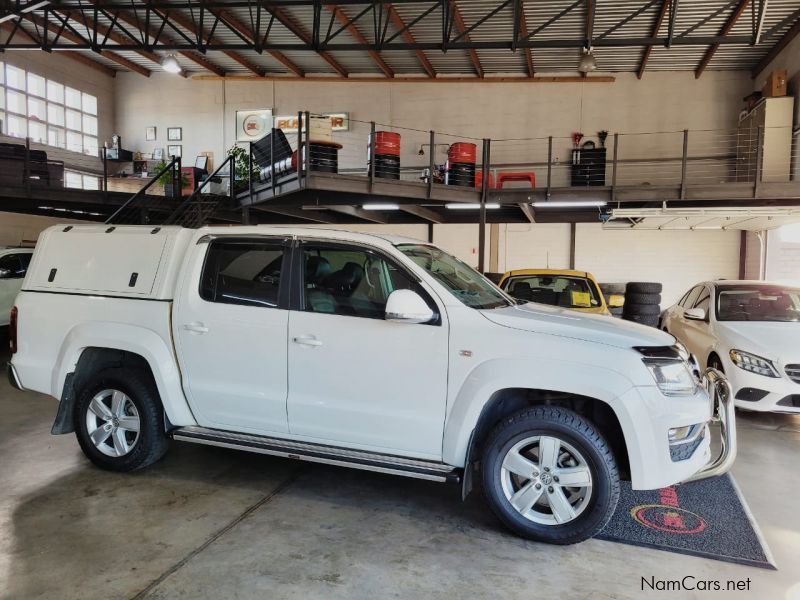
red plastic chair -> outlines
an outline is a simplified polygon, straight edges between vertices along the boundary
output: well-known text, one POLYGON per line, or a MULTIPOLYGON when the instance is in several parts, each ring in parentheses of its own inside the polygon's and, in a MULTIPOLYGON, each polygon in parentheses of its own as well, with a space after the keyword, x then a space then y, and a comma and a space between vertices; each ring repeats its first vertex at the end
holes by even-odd
POLYGON ((498 175, 497 184, 497 188, 503 188, 504 182, 511 181, 526 181, 530 183, 531 188, 535 188, 535 172, 503 172, 498 175))

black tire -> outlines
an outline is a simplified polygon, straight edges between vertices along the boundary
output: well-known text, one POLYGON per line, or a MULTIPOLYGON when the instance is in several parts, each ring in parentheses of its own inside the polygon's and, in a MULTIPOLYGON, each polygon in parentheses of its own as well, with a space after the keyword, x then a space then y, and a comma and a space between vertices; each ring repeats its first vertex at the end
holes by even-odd
POLYGON ((645 316, 660 315, 660 308, 658 304, 627 304, 623 308, 623 314, 627 316, 645 316))
POLYGON ((163 409, 157 389, 151 375, 143 370, 116 368, 108 368, 94 374, 78 393, 74 411, 74 420, 76 436, 83 452, 98 467, 111 471, 126 472, 146 467, 158 461, 168 450, 169 440, 164 430, 164 422, 163 409), (139 431, 138 436, 129 452, 121 456, 109 456, 100 451, 90 439, 87 424, 87 413, 93 398, 103 390, 119 390, 129 397, 135 407, 139 420, 139 431))
POLYGON ((614 513, 620 494, 619 474, 613 454, 607 442, 594 426, 581 416, 565 408, 553 406, 535 406, 518 412, 501 420, 489 435, 485 444, 481 463, 483 490, 491 509, 502 522, 515 533, 525 538, 553 544, 572 544, 591 538, 602 530, 614 513), (502 474, 502 464, 507 453, 515 444, 535 435, 545 435, 558 438, 563 443, 570 444, 584 456, 592 478, 591 495, 585 508, 572 520, 559 524, 547 524, 537 523, 525 517, 512 506, 503 491, 502 474))
POLYGON ((630 293, 625 296, 625 300, 626 304, 635 305, 660 305, 661 301, 661 294, 630 293))
POLYGON ((629 293, 654 294, 660 294, 663 287, 661 283, 653 282, 628 282, 626 286, 626 300, 629 293))

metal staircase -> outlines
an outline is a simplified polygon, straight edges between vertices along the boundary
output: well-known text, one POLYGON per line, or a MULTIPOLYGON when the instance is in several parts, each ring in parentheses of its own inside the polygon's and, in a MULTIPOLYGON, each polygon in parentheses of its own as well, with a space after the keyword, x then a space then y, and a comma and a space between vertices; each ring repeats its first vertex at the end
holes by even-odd
POLYGON ((181 190, 180 157, 175 157, 149 181, 146 185, 130 198, 105 221, 106 224, 178 225, 189 228, 198 228, 208 223, 216 213, 226 206, 232 207, 234 180, 234 158, 230 156, 186 198, 175 198, 147 195, 146 191, 166 174, 170 175, 172 190, 181 190), (203 193, 209 188, 212 181, 218 180, 222 177, 229 178, 229 194, 203 193), (219 176, 224 167, 228 167, 228 173, 219 176))

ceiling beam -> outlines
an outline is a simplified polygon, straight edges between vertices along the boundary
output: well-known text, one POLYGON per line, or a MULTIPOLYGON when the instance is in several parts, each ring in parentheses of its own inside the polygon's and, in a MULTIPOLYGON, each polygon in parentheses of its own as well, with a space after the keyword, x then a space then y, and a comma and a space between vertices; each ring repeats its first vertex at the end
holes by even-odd
MULTIPOLYGON (((328 10, 332 12, 337 21, 341 24, 356 41, 361 44, 370 44, 350 19, 337 5, 327 5, 328 10)), ((378 52, 372 49, 367 49, 367 52, 372 59, 383 73, 390 78, 394 77, 394 72, 386 63, 378 52)))
MULTIPOLYGON (((524 2, 520 1, 519 17, 520 21, 519 22, 520 34, 523 39, 527 39, 529 35, 526 18, 524 10, 524 2)), ((535 74, 532 52, 531 48, 527 47, 523 49, 525 54, 528 76, 532 78, 535 74)))
MULTIPOLYGON (((726 36, 736 24, 743 13, 749 4, 751 0, 741 0, 720 31, 720 36, 726 36)), ((720 43, 715 43, 709 47, 695 72, 695 79, 700 77, 712 59, 716 51, 719 47, 720 43)))
MULTIPOLYGON (((217 11, 211 10, 212 14, 219 15, 229 27, 236 29, 239 33, 256 46, 258 41, 254 39, 254 32, 227 10, 217 11)), ((304 71, 281 52, 274 50, 267 50, 267 53, 293 73, 299 77, 305 77, 304 71)))
MULTIPOLYGON (((664 0, 654 22, 651 37, 656 38, 671 4, 671 0, 664 0)), ((637 74, 637 78, 641 80, 644 73, 654 45, 649 44, 645 49, 637 74)))
MULTIPOLYGON (((152 25, 147 32, 144 31, 142 22, 137 16, 133 16, 129 13, 121 10, 114 13, 119 20, 135 28, 146 36, 154 38, 158 37, 163 43, 175 43, 173 39, 161 32, 159 37, 159 30, 152 25)), ((220 77, 225 77, 225 71, 221 68, 213 63, 197 52, 185 50, 177 52, 181 55, 209 71, 220 77)), ((87 2, 102 9, 102 5, 96 0, 87 0, 87 2)), ((170 14, 168 17, 160 13, 158 18, 171 18, 175 15, 170 14)))
MULTIPOLYGON (((466 32, 467 28, 460 12, 454 1, 451 4, 453 11, 453 15, 454 23, 459 34, 463 39, 464 43, 470 44, 470 37, 466 32)), ((468 51, 474 69, 479 78, 485 78, 485 73, 476 50, 471 47, 468 51)))
MULTIPOLYGON (((220 43, 218 39, 213 37, 207 37, 206 31, 200 31, 195 24, 194 20, 177 11, 168 12, 168 18, 194 35, 206 38, 208 43, 220 43)), ((259 77, 263 77, 265 73, 264 69, 254 64, 238 53, 233 51, 226 50, 221 52, 259 77)), ((145 4, 150 4, 152 0, 145 0, 145 4)))
POLYGON ((753 69, 751 74, 753 78, 757 77, 792 41, 800 35, 800 18, 799 18, 775 46, 773 46, 770 50, 759 62, 753 69))
MULTIPOLYGON (((259 0, 258 4, 268 12, 274 16, 276 20, 302 41, 305 45, 313 45, 312 37, 299 25, 295 23, 291 16, 282 9, 263 0, 259 0)), ((342 77, 347 77, 348 73, 341 64, 339 64, 328 52, 316 50, 316 53, 324 60, 342 77)))
POLYGON ((442 223, 444 219, 439 214, 432 210, 424 207, 413 205, 399 205, 400 210, 407 213, 418 217, 432 223, 442 223))
MULTIPOLYGON (((129 44, 131 39, 135 42, 140 42, 133 37, 129 39, 129 34, 123 35, 115 31, 110 27, 106 28, 98 24, 98 32, 105 36, 110 40, 118 44, 129 44)), ((76 12, 72 11, 61 11, 70 19, 82 24, 90 28, 90 24, 94 24, 92 20, 85 16, 83 11, 76 12)), ((134 50, 137 54, 160 66, 162 57, 153 52, 145 50, 134 50)), ((188 75, 182 72, 181 77, 188 77, 188 75)), ((86 0, 90 2, 93 0, 86 0)))
MULTIPOLYGON (((416 40, 410 30, 406 26, 403 20, 395 8, 392 4, 384 4, 384 7, 387 9, 390 19, 397 30, 402 32, 402 36, 406 43, 412 44, 416 44, 416 40)), ((425 54, 422 50, 417 49, 414 52, 421 66, 430 78, 435 78, 436 74, 435 70, 425 54)))
MULTIPOLYGON (((150 71, 145 68, 114 52, 106 51, 96 53, 128 69, 149 77, 150 71)), ((22 17, 32 23, 42 30, 39 36, 46 35, 45 31, 49 31, 56 34, 61 30, 61 26, 53 22, 46 22, 43 18, 31 13, 27 13, 22 17)), ((113 78, 115 75, 115 71, 104 65, 95 61, 84 55, 82 59, 75 56, 80 56, 81 52, 72 52, 70 57, 90 67, 95 68, 94 65, 98 65, 114 73, 113 78)), ((74 43, 81 43, 85 41, 82 37, 65 28, 61 32, 61 37, 74 43)), ((34 37, 29 35, 30 39, 35 39, 34 37)), ((39 40, 40 44, 44 40, 39 40)))
POLYGON ((388 224, 389 220, 387 215, 377 211, 369 211, 357 207, 345 205, 332 205, 326 207, 328 210, 341 213, 349 216, 358 218, 372 223, 381 224, 388 224))

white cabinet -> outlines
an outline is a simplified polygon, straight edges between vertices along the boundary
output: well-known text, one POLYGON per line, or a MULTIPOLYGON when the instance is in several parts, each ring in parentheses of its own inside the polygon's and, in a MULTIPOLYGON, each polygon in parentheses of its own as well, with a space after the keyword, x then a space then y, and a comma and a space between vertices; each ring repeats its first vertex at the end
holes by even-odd
POLYGON ((776 98, 764 98, 748 113, 740 119, 737 138, 737 156, 736 177, 737 181, 755 181, 757 173, 759 139, 761 129, 763 137, 763 146, 761 158, 761 182, 786 182, 790 180, 792 139, 792 123, 795 98, 787 96, 776 98))

